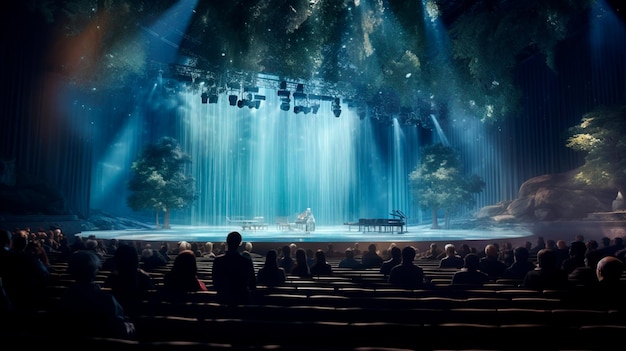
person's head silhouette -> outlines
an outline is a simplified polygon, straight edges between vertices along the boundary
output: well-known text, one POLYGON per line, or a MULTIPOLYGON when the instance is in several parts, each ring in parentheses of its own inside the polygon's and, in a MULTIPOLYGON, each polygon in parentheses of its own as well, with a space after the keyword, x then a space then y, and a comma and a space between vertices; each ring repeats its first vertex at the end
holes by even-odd
POLYGON ((236 251, 241 244, 242 242, 242 237, 240 233, 236 231, 235 231, 228 233, 227 240, 227 247, 228 251, 236 251))

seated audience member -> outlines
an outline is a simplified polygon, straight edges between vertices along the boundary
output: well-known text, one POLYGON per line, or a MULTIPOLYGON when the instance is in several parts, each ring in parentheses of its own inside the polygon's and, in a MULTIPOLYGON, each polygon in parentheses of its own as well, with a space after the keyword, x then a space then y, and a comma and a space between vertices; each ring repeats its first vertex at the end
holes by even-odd
POLYGON ((206 242, 205 245, 205 252, 203 253, 203 257, 205 258, 212 259, 216 257, 216 256, 213 250, 214 250, 214 244, 211 242, 206 242))
POLYGON ((466 254, 467 254, 472 252, 472 250, 469 245, 470 244, 465 243, 464 242, 458 250, 457 253, 461 258, 464 258, 466 254))
POLYGON ((63 328, 71 330, 73 335, 84 336, 93 336, 119 338, 135 338, 135 332, 133 323, 129 321, 122 306, 113 295, 103 291, 95 281, 101 262, 96 253, 91 250, 80 250, 75 252, 70 256, 67 271, 75 281, 67 289, 58 304, 58 314, 63 317, 63 328))
POLYGON ((251 259, 244 256, 239 252, 239 247, 242 242, 242 236, 238 231, 233 231, 228 234, 226 239, 227 247, 225 253, 216 257, 213 262, 212 271, 212 276, 213 284, 217 293, 217 298, 220 303, 227 306, 234 306, 248 304, 251 302, 252 293, 256 290, 256 277, 254 265, 251 259))
POLYGON ((327 261, 323 250, 317 250, 315 253, 315 262, 310 267, 310 272, 311 276, 327 276, 332 275, 332 267, 327 261))
POLYGON ((485 256, 480 259, 480 271, 488 275, 490 280, 494 281, 502 276, 503 272, 507 267, 505 263, 499 260, 499 251, 498 247, 493 244, 489 244, 485 246, 484 252, 485 256))
POLYGON ((568 279, 573 286, 586 287, 592 287, 598 285, 598 279, 596 271, 598 261, 602 258, 597 254, 597 250, 591 250, 587 249, 585 256, 585 267, 577 267, 568 275, 568 279))
POLYGON ((434 260, 441 259, 440 254, 441 256, 442 252, 438 247, 437 243, 431 243, 428 250, 422 255, 418 258, 423 259, 434 260))
POLYGON ((527 272, 532 270, 535 268, 535 264, 529 261, 529 254, 528 249, 524 246, 519 246, 514 249, 514 260, 512 264, 504 270, 502 274, 502 278, 508 279, 512 279, 523 280, 527 272))
POLYGON ((345 252, 345 257, 339 261, 338 266, 338 268, 342 268, 359 269, 363 268, 363 267, 359 261, 355 259, 354 251, 352 249, 348 248, 345 252))
POLYGON ((167 299, 179 299, 184 298, 187 293, 199 291, 206 291, 208 290, 204 282, 199 279, 197 275, 197 263, 195 254, 190 250, 183 250, 178 253, 174 261, 170 270, 164 274, 163 281, 163 291, 167 299))
POLYGON ((384 260, 377 252, 377 247, 374 243, 368 244, 368 250, 362 254, 361 263, 364 268, 380 268, 384 260))
POLYGON ((272 287, 280 285, 286 282, 286 274, 283 268, 278 266, 278 262, 277 251, 274 249, 270 249, 267 253, 265 259, 264 265, 258 270, 257 275, 257 284, 264 285, 268 287, 272 287))
POLYGON ((383 262, 383 264, 380 269, 380 273, 387 277, 389 274, 392 268, 401 263, 402 259, 402 253, 401 255, 402 250, 398 247, 394 246, 390 248, 390 255, 391 257, 387 260, 383 262))
POLYGON ((164 267, 168 265, 168 260, 164 258, 161 253, 153 249, 150 244, 147 244, 145 248, 141 252, 141 257, 140 261, 143 269, 147 271, 151 271, 159 267, 164 267))
POLYGON ((508 268, 514 261, 514 250, 512 244, 509 242, 504 242, 502 246, 499 253, 499 260, 502 261, 508 268))
POLYGON ((546 289, 567 289, 569 286, 568 276, 566 272, 557 266, 557 256, 555 251, 550 249, 541 249, 537 254, 537 267, 533 270, 528 272, 523 280, 522 287, 539 291, 542 291, 546 289))
POLYGON ((487 274, 482 272, 479 270, 480 264, 480 259, 478 255, 474 253, 470 253, 465 256, 464 261, 464 266, 459 271, 455 272, 451 280, 451 285, 472 285, 481 286, 489 282, 489 278, 487 274))
MULTIPOLYGON (((569 257, 562 260, 560 267, 568 274, 572 273, 575 268, 585 266, 585 255, 587 248, 586 244, 581 241, 573 241, 569 246, 568 251, 569 257)), ((559 261, 557 259, 557 266, 559 261)))
POLYGON ((444 251, 446 255, 445 257, 441 259, 439 264, 439 268, 452 268, 459 269, 463 267, 464 263, 463 259, 457 254, 454 244, 449 243, 444 246, 444 251))
POLYGON ((621 260, 613 256, 606 256, 597 263, 596 272, 598 281, 598 285, 594 289, 597 295, 594 301, 597 308, 601 308, 607 310, 618 310, 624 312, 626 305, 625 297, 626 295, 626 287, 625 283, 621 278, 624 271, 624 265, 621 260))
POLYGON ((19 311, 30 310, 36 307, 35 302, 39 302, 38 296, 43 293, 45 288, 51 279, 51 274, 47 264, 47 256, 44 249, 37 243, 33 242, 28 242, 27 236, 21 233, 13 234, 9 233, 11 238, 8 244, 11 245, 10 250, 4 252, 3 265, 0 269, 2 275, 3 285, 6 293, 14 308, 19 311))
POLYGON ((299 247, 296 251, 296 260, 291 272, 291 275, 297 276, 303 278, 307 278, 311 277, 310 268, 308 264, 306 253, 305 249, 299 247))
POLYGON ((282 267, 288 275, 290 274, 295 264, 294 260, 291 256, 291 250, 289 246, 285 245, 281 247, 281 255, 279 259, 279 267, 282 267))
POLYGON ((403 248, 401 253, 402 259, 401 263, 392 268, 388 277, 388 282, 393 285, 408 289, 414 289, 424 287, 424 274, 423 269, 414 263, 416 252, 415 248, 411 246, 407 246, 403 248))
POLYGON ((125 244, 118 246, 113 257, 113 265, 111 273, 107 276, 104 283, 105 287, 109 287, 128 315, 134 316, 139 304, 149 291, 156 289, 156 286, 152 278, 149 274, 139 267, 139 259, 136 247, 125 244))
POLYGON ((158 250, 158 251, 166 262, 169 262, 171 259, 169 255, 170 255, 170 250, 169 245, 167 241, 163 241, 160 246, 158 250))

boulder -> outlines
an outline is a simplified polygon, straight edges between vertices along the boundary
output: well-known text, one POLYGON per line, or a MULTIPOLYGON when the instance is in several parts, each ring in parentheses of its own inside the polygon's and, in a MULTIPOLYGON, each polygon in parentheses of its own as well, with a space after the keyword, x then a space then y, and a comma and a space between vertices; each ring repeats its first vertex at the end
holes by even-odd
POLYGON ((616 194, 616 190, 608 185, 603 188, 597 188, 591 187, 576 178, 577 169, 565 173, 543 175, 532 178, 523 183, 520 187, 517 198, 507 203, 505 202, 495 205, 485 206, 478 211, 476 217, 480 219, 488 218, 494 221, 510 220, 514 219, 518 221, 547 221, 584 219, 591 213, 598 212, 611 211, 616 194), (501 212, 503 203, 507 204, 501 212))

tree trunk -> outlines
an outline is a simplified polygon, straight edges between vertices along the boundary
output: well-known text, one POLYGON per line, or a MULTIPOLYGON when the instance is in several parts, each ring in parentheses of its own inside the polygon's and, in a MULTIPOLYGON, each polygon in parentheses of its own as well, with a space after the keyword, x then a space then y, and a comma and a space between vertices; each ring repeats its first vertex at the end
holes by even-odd
POLYGON ((166 229, 170 229, 170 210, 168 207, 165 211, 164 216, 164 221, 163 228, 166 229))
POLYGON ((445 225, 445 229, 450 229, 450 217, 449 212, 448 210, 444 210, 445 225))
POLYGON ((155 229, 159 229, 159 210, 157 209, 155 209, 155 229))
POLYGON ((432 224, 431 229, 440 229, 439 224, 438 226, 438 221, 437 214, 438 210, 437 208, 433 208, 432 211, 432 224))

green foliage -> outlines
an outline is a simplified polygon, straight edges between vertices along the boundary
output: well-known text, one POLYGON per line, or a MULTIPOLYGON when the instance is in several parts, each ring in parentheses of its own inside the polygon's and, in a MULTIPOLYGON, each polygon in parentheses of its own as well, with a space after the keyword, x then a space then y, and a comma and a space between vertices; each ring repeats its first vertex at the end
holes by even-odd
POLYGON ((474 194, 479 193, 484 189, 485 183, 478 175, 467 176, 463 174, 459 154, 452 148, 439 143, 421 148, 422 162, 409 175, 409 181, 410 187, 417 204, 423 209, 443 209, 450 211, 463 206, 472 207, 475 203, 474 194))
POLYGON ((580 124, 569 129, 570 136, 567 142, 567 147, 586 153, 585 164, 580 168, 577 178, 590 185, 602 187, 613 186, 623 194, 626 189, 626 104, 609 107, 602 106, 584 115, 580 124))
POLYGON ((157 144, 148 144, 137 160, 132 165, 133 175, 128 185, 132 193, 127 199, 127 204, 134 210, 151 209, 162 211, 187 207, 196 199, 197 195, 195 191, 195 178, 186 176, 183 170, 184 166, 191 163, 191 159, 189 155, 183 152, 175 139, 168 137, 162 137, 157 144))

